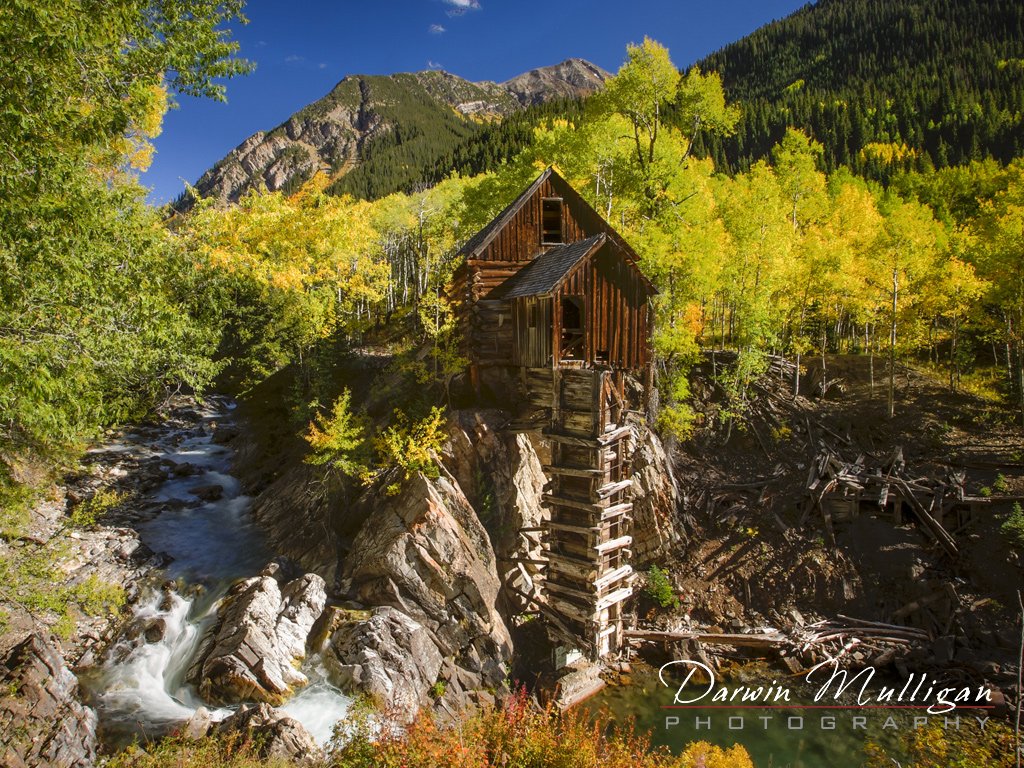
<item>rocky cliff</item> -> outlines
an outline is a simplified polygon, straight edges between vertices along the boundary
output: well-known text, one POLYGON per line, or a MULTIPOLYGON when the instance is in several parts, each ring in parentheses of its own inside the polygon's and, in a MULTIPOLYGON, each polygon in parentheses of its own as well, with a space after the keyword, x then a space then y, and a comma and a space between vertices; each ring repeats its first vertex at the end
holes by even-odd
POLYGON ((272 130, 256 132, 228 154, 194 184, 198 195, 232 203, 249 190, 261 186, 273 191, 300 183, 320 169, 337 178, 362 161, 366 147, 378 137, 387 136, 394 144, 427 139, 435 143, 452 145, 473 134, 485 121, 497 119, 523 108, 558 98, 579 98, 597 91, 609 75, 598 67, 580 59, 570 59, 557 65, 536 69, 500 84, 489 82, 473 83, 446 72, 437 70, 381 76, 355 75, 344 78, 326 96, 304 108, 272 130))
MULTIPOLYGON (((539 433, 507 430, 508 414, 497 410, 469 409, 451 412, 439 475, 435 479, 417 473, 403 479, 399 470, 349 504, 341 494, 311 505, 301 482, 286 481, 287 473, 261 493, 253 508, 279 548, 295 545, 287 530, 332 531, 319 547, 301 545, 305 566, 329 577, 335 574, 334 602, 314 633, 332 678, 347 691, 362 690, 402 720, 409 720, 420 708, 434 706, 445 712, 491 701, 504 693, 514 649, 512 622, 541 591, 539 529, 549 513, 541 501, 547 480, 542 469, 550 448, 539 433)), ((637 423, 633 455, 636 565, 658 559, 680 542, 679 493, 659 438, 637 423)))

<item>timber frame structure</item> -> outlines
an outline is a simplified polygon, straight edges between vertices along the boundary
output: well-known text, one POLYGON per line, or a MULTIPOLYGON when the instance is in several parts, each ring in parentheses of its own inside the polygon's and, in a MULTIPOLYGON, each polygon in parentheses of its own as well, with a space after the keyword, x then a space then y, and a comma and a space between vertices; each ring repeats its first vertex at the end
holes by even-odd
POLYGON ((450 291, 455 303, 471 382, 478 395, 483 387, 504 398, 514 384, 515 398, 545 413, 545 419, 524 428, 543 426, 543 436, 550 445, 545 502, 551 513, 541 533, 544 553, 540 595, 533 597, 554 640, 597 658, 617 652, 624 642, 623 603, 632 593, 630 492, 633 485, 629 451, 635 435, 625 418, 628 412, 642 412, 642 406, 627 402, 627 376, 642 377, 650 390, 653 283, 638 268, 639 257, 615 230, 552 168, 547 169, 489 224, 464 245, 450 291))

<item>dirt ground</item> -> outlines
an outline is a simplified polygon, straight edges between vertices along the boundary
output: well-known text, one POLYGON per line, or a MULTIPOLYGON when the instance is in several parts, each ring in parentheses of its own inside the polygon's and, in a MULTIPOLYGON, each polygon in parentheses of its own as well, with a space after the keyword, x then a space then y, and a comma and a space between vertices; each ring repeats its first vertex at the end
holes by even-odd
POLYGON ((680 595, 682 620, 730 631, 766 625, 778 627, 838 615, 923 626, 942 644, 936 653, 1007 685, 1017 654, 1017 592, 1024 584, 1021 559, 999 528, 1010 510, 1009 502, 984 505, 966 528, 956 534, 959 557, 951 558, 910 518, 901 525, 869 509, 853 521, 837 523, 832 547, 820 512, 806 513, 808 468, 824 446, 851 462, 863 453, 867 464, 882 463, 899 445, 913 477, 946 477, 952 470, 965 470, 967 495, 1024 495, 1024 433, 1004 408, 968 394, 950 392, 943 383, 913 370, 901 369, 897 378, 896 417, 887 419, 884 365, 876 360, 874 387, 867 357, 827 357, 827 396, 821 397, 821 358, 805 362, 801 391, 818 395, 792 397, 792 379, 783 372, 770 372, 756 384, 746 427, 729 429, 719 414, 725 395, 713 382, 712 366, 721 366, 723 359, 705 361, 692 381, 699 411, 699 428, 691 439, 674 447, 677 473, 685 495, 689 543, 668 566, 680 595), (900 608, 941 591, 949 598, 901 617, 900 608), (921 620, 937 621, 941 631, 921 620))

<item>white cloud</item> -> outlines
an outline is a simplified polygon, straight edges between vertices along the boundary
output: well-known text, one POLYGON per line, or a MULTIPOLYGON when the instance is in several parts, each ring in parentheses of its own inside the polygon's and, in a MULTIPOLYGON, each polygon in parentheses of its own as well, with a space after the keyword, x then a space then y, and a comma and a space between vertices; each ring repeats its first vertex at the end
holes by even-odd
POLYGON ((443 65, 440 63, 432 60, 428 60, 427 65, 428 69, 437 70, 443 69, 443 65))
POLYGON ((442 34, 447 31, 443 25, 434 23, 430 25, 428 30, 431 34, 438 35, 442 34))
POLYGON ((320 62, 318 66, 319 69, 323 70, 327 68, 327 64, 323 62, 320 62))
POLYGON ((284 62, 291 64, 300 63, 305 61, 305 57, 299 55, 293 54, 285 57, 284 62))
POLYGON ((446 12, 449 17, 460 16, 471 10, 479 10, 481 7, 479 0, 443 0, 447 5, 452 6, 446 12))

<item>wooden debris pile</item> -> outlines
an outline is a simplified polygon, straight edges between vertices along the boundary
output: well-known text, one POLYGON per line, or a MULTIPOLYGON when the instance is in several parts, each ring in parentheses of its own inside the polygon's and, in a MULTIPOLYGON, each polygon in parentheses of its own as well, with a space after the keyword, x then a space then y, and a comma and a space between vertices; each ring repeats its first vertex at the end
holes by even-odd
POLYGON ((840 659, 856 649, 861 657, 889 655, 898 646, 928 646, 933 640, 932 634, 922 629, 871 621, 840 615, 835 618, 822 620, 807 624, 797 624, 785 631, 772 628, 763 628, 753 632, 721 633, 697 630, 677 632, 649 630, 625 631, 626 637, 634 641, 643 641, 667 644, 688 641, 709 645, 722 646, 759 651, 774 650, 783 657, 792 659, 797 656, 812 664, 840 659))
POLYGON ((864 504, 892 516, 894 524, 901 525, 908 514, 916 520, 922 529, 951 557, 958 557, 959 550, 953 534, 967 525, 970 519, 970 505, 965 502, 964 472, 950 472, 944 477, 915 477, 909 473, 901 447, 897 447, 885 462, 871 466, 866 454, 861 454, 852 462, 846 461, 834 450, 824 446, 809 468, 806 490, 808 498, 801 524, 805 523, 812 513, 818 512, 822 515, 830 543, 835 544, 834 523, 858 518, 864 504))

